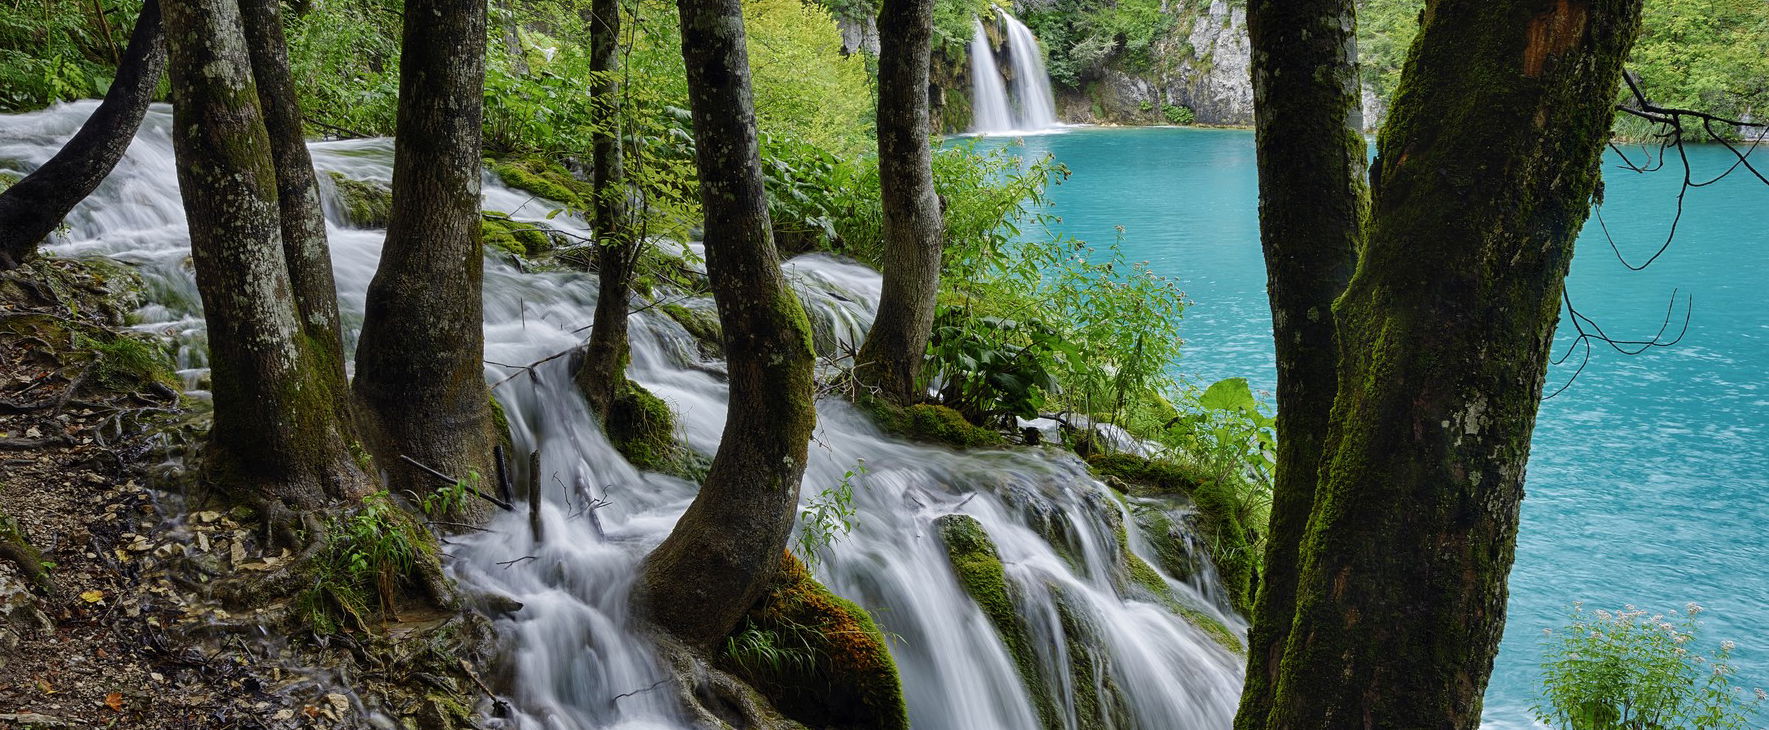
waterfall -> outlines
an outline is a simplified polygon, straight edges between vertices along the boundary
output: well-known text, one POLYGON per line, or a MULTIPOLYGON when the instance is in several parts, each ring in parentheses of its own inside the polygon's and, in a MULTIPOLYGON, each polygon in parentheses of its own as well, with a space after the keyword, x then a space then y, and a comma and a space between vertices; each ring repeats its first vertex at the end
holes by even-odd
POLYGON ((973 131, 981 133, 1013 130, 1013 121, 1010 113, 1005 85, 996 64, 994 54, 981 21, 974 21, 974 36, 969 48, 973 103, 973 131))
MULTIPOLYGON (((913 723, 920 730, 1042 727, 1008 650, 956 578, 932 520, 955 512, 975 517, 996 542, 1041 663, 1056 681, 1034 690, 1067 715, 1064 727, 1223 730, 1232 724, 1243 662, 1186 619, 1179 608, 1210 617, 1243 637, 1247 625, 1224 604, 1221 586, 1208 566, 1185 575, 1166 570, 1138 514, 1157 507, 1183 525, 1187 510, 1114 494, 1072 454, 1053 447, 962 452, 888 437, 848 402, 828 397, 818 402, 818 423, 803 484, 806 500, 833 486, 862 458, 869 471, 855 482, 856 525, 815 570, 829 588, 871 610, 893 642, 913 723), (1166 603, 1138 599, 1125 585, 1126 550, 1150 564, 1172 594, 1166 603), (1087 706, 1106 708, 1111 717, 1079 717, 1087 706)), ((507 681, 497 687, 513 707, 499 727, 560 729, 692 727, 666 691, 645 691, 669 676, 627 612, 628 594, 640 559, 662 540, 696 494, 696 484, 635 469, 613 449, 574 386, 563 357, 500 385, 494 393, 507 412, 516 453, 542 452, 546 541, 533 541, 524 509, 495 515, 482 532, 450 537, 448 570, 469 595, 497 594, 517 600, 522 608, 494 620, 507 681)), ((138 329, 173 339, 188 386, 197 387, 206 366, 200 305, 190 269, 188 234, 176 184, 167 105, 151 108, 130 150, 107 181, 67 218, 68 230, 48 243, 55 256, 108 258, 136 266, 148 283, 138 329)), ((486 257, 484 288, 485 360, 524 364, 576 346, 593 317, 597 288, 594 275, 565 271, 526 271, 500 256, 486 257)), ((715 452, 723 428, 728 393, 721 362, 701 353, 683 326, 655 307, 632 316, 630 375, 679 411, 682 441, 703 455, 715 452)), ((316 142, 310 146, 325 190, 329 238, 350 349, 385 232, 346 225, 327 173, 386 184, 392 177, 391 139, 316 142)), ((847 260, 814 254, 793 258, 783 268, 816 323, 848 345, 856 345, 873 318, 882 283, 878 273, 847 260)), ((27 171, 49 158, 97 105, 83 101, 25 115, 0 116, 0 170, 27 171)), ((538 225, 586 235, 587 223, 569 214, 548 218, 549 206, 486 175, 483 206, 538 225)), ((502 381, 511 371, 488 364, 487 380, 502 381)), ((710 297, 692 297, 684 306, 710 308, 710 297)), ((683 243, 651 241, 665 252, 681 250, 683 243)))
POLYGON ((1007 33, 1005 51, 1013 68, 1012 99, 980 19, 975 24, 975 32, 969 48, 973 106, 973 133, 995 133, 1037 131, 1060 126, 1054 107, 1054 101, 1040 46, 1029 28, 1006 12, 997 10, 1007 33))
POLYGON ((1007 32, 1006 49, 1014 69, 1014 90, 1019 103, 1017 122, 1020 129, 1044 129, 1058 125, 1054 107, 1054 101, 1040 46, 1029 28, 1010 14, 999 11, 1007 32))

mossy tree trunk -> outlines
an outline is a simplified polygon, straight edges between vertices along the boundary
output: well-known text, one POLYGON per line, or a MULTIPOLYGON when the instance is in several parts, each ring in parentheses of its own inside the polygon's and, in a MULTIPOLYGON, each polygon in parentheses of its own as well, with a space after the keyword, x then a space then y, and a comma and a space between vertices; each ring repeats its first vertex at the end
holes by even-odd
POLYGON ((323 210, 313 164, 303 132, 301 111, 289 65, 280 0, 239 0, 252 66, 276 171, 284 256, 307 344, 319 361, 324 382, 341 423, 354 424, 352 402, 348 395, 337 294, 329 252, 323 210))
POLYGON ((876 319, 856 358, 855 375, 862 383, 877 388, 884 397, 903 405, 919 399, 923 361, 934 319, 945 233, 940 201, 933 184, 929 137, 929 76, 934 0, 883 0, 878 21, 880 38, 878 123, 880 178, 883 218, 883 290, 876 319))
POLYGON ((1315 485, 1336 389, 1333 302, 1343 291, 1355 265, 1367 210, 1367 168, 1356 63, 1355 4, 1352 0, 1254 0, 1248 4, 1260 193, 1260 223, 1277 362, 1277 455, 1270 526, 1249 640, 1247 677, 1236 727, 1240 730, 1262 729, 1294 610, 1299 545, 1314 503, 1315 485))
POLYGON ((589 340, 576 377, 593 410, 605 418, 623 382, 629 358, 628 327, 630 286, 640 241, 633 235, 627 208, 627 192, 621 146, 619 68, 620 9, 618 0, 594 0, 591 9, 591 80, 589 92, 595 121, 592 142, 593 212, 597 249, 599 292, 589 340))
POLYGON ((389 488, 426 493, 439 485, 434 478, 398 460, 402 454, 457 478, 489 474, 494 433, 482 363, 480 164, 486 13, 485 0, 411 0, 405 4, 397 133, 392 187, 393 207, 379 266, 368 290, 354 386, 370 427, 372 447, 388 474, 389 488))
POLYGON ((1338 389, 1313 514, 1303 539, 1296 611, 1266 727, 1293 730, 1324 728, 1475 728, 1503 625, 1527 455, 1573 243, 1588 214, 1623 63, 1638 28, 1642 0, 1439 0, 1429 5, 1378 146, 1366 243, 1357 271, 1335 307, 1339 341, 1338 389))
POLYGON ((740 0, 678 0, 705 226, 707 265, 728 352, 730 400, 721 444, 698 496, 664 542, 644 561, 635 596, 638 611, 659 628, 701 651, 710 651, 728 635, 774 575, 791 530, 814 420, 811 334, 801 303, 785 282, 772 237, 763 184, 740 0))
POLYGON ((146 0, 118 67, 118 71, 101 104, 57 154, 27 177, 0 193, 0 271, 9 271, 30 259, 44 238, 57 228, 68 212, 104 180, 127 150, 152 98, 166 65, 166 49, 159 0, 146 0))
POLYGON ((271 523, 290 524, 299 513, 317 509, 330 498, 353 497, 364 484, 333 412, 321 365, 304 338, 282 250, 277 181, 270 139, 265 127, 237 2, 233 0, 167 0, 164 7, 175 113, 173 135, 182 197, 189 222, 193 261, 208 328, 214 411, 208 476, 215 485, 266 507, 271 523))

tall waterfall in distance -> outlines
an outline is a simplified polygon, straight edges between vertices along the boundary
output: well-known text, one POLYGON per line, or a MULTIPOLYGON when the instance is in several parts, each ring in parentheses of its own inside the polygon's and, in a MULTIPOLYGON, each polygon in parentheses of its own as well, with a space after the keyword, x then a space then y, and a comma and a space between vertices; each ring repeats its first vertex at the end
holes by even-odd
POLYGON ((1014 89, 1019 105, 1016 121, 1019 129, 1043 129, 1058 125, 1054 107, 1054 102, 1048 76, 1037 40, 1028 27, 1002 10, 1000 14, 1007 31, 1006 49, 1014 69, 1014 89))
POLYGON ((970 71, 972 79, 973 121, 971 132, 982 134, 1040 130, 1059 126, 1048 76, 1036 38, 1028 27, 1004 11, 997 11, 1007 31, 1005 50, 1013 67, 1012 99, 981 21, 976 21, 974 37, 970 45, 970 71))
POLYGON ((974 23, 975 28, 973 40, 970 45, 970 70, 973 83, 973 131, 978 132, 1006 131, 1014 128, 1010 112, 1005 85, 996 64, 994 54, 981 21, 977 19, 974 23))

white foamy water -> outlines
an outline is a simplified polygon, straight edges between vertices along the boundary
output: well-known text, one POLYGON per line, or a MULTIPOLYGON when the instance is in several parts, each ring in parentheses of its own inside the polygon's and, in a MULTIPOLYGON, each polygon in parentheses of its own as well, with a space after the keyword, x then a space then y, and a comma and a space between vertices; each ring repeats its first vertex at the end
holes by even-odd
MULTIPOLYGON (((1071 713, 1065 727, 1100 726, 1074 716, 1077 692, 1068 668, 1079 650, 1106 667, 1124 701, 1120 728, 1214 730, 1231 726, 1243 662, 1162 606, 1121 597, 1112 515, 1128 527, 1130 548, 1160 565, 1124 507, 1069 453, 1054 448, 959 452, 892 439, 842 400, 823 399, 802 489, 807 498, 835 485, 861 459, 869 472, 854 483, 858 526, 823 560, 816 573, 831 589, 871 610, 892 640, 914 726, 925 730, 1040 727, 1011 658, 987 620, 957 582, 931 522, 946 513, 972 514, 988 530, 1024 599, 1018 607, 1040 645, 1038 655, 1057 685, 1035 689, 1071 713), (1057 601, 1090 629, 1087 639, 1065 639, 1057 601)), ((491 722, 522 728, 689 728, 667 691, 646 691, 665 677, 652 647, 637 635, 626 601, 637 561, 661 541, 694 496, 696 485, 671 477, 637 471, 613 450, 572 384, 565 357, 498 386, 518 454, 541 451, 545 541, 533 541, 524 511, 494 515, 485 532, 451 538, 449 570, 469 593, 503 594, 524 606, 496 622, 512 716, 491 722)), ((187 384, 203 381, 203 328, 168 134, 170 110, 156 105, 116 173, 68 218, 68 232, 49 243, 54 256, 105 256, 140 267, 151 289, 140 328, 176 339, 187 384)), ((527 273, 500 257, 487 257, 484 292, 486 361, 521 365, 576 346, 593 318, 597 281, 581 273, 527 273)), ((656 308, 633 315, 631 376, 668 402, 680 413, 682 440, 703 455, 716 451, 728 397, 721 362, 703 360, 687 332, 656 308)), ((345 323, 353 340, 384 233, 342 225, 324 171, 383 182, 391 178, 390 140, 313 143, 327 201, 332 254, 345 323)), ((813 316, 844 342, 855 346, 872 320, 881 282, 876 272, 842 259, 812 254, 791 260, 785 270, 813 316)), ((96 105, 83 102, 0 119, 0 169, 24 172, 46 160, 96 105)), ((582 235, 583 220, 564 215, 546 221, 549 206, 486 176, 484 207, 582 235)), ((1244 631, 1208 570, 1186 581, 1170 580, 1176 596, 1244 631)), ((503 381, 513 370, 487 364, 488 382, 503 381)), ((708 308, 710 298, 683 302, 708 308)))

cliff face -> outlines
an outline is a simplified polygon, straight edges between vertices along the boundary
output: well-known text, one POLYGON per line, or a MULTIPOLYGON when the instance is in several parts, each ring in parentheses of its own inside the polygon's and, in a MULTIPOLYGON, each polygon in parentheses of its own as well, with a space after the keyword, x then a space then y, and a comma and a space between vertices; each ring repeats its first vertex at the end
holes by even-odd
POLYGON ((1161 124, 1184 121, 1224 125, 1250 125, 1253 120, 1252 94, 1249 77, 1250 55, 1244 7, 1221 0, 1215 0, 1202 7, 1178 0, 1166 11, 1173 14, 1172 27, 1149 48, 1152 61, 1145 69, 1133 69, 1121 58, 1110 60, 1082 75, 1075 86, 1059 85, 1055 88, 1061 118, 1069 123, 1121 124, 1161 124))

